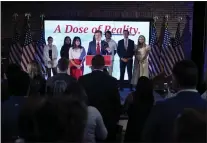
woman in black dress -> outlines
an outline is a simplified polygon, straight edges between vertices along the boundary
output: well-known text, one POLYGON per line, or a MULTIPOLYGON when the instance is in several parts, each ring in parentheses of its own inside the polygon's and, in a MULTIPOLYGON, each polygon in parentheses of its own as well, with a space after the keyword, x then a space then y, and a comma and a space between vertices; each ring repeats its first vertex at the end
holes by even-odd
POLYGON ((60 54, 61 58, 64 58, 69 59, 69 50, 71 46, 71 38, 68 36, 67 35, 64 39, 64 43, 61 49, 60 54))

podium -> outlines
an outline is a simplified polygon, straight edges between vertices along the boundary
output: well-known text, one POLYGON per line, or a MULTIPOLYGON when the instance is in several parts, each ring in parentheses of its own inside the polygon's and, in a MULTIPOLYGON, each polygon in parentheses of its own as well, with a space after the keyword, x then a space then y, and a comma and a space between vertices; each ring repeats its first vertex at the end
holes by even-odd
MULTIPOLYGON (((105 62, 105 66, 111 66, 112 64, 111 55, 103 55, 105 62)), ((86 58, 86 65, 88 66, 92 66, 92 57, 93 59, 94 55, 87 55, 86 58)))

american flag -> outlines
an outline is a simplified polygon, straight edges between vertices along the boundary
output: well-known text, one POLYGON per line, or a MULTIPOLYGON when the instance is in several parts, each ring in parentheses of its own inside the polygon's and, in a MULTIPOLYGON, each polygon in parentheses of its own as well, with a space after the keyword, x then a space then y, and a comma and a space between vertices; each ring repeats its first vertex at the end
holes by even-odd
POLYGON ((165 22, 164 38, 163 40, 161 54, 161 63, 162 65, 164 70, 165 76, 170 76, 172 73, 172 69, 174 65, 176 60, 175 53, 175 52, 171 44, 169 31, 168 30, 168 24, 169 23, 165 22))
POLYGON ((35 60, 40 64, 38 65, 42 65, 41 66, 43 73, 46 73, 46 68, 44 64, 44 60, 43 55, 44 47, 46 43, 44 33, 43 24, 41 21, 41 28, 40 39, 37 43, 36 48, 35 60))
POLYGON ((151 50, 149 54, 149 74, 151 78, 152 76, 152 78, 160 74, 162 70, 161 71, 160 64, 160 49, 158 45, 157 36, 156 26, 154 22, 152 28, 152 33, 150 42, 151 50))
POLYGON ((12 43, 10 48, 9 57, 9 63, 12 64, 16 64, 20 66, 21 62, 21 58, 22 48, 20 44, 20 35, 17 30, 17 24, 15 24, 14 33, 14 37, 12 39, 12 43))
POLYGON ((181 43, 180 28, 180 23, 179 21, 177 28, 175 36, 174 46, 175 50, 176 58, 177 56, 177 61, 176 62, 183 60, 184 60, 184 53, 181 43))
POLYGON ((24 71, 27 71, 27 65, 35 59, 34 56, 35 58, 35 49, 32 43, 33 42, 32 37, 32 36, 29 23, 27 19, 25 27, 24 31, 25 29, 25 34, 23 38, 24 38, 23 41, 23 46, 22 55, 21 66, 24 71))

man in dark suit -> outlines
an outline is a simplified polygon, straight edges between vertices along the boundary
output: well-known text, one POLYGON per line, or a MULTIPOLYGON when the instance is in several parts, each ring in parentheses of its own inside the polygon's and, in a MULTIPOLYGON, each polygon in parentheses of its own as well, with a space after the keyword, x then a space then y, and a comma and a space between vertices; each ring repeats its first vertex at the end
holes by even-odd
POLYGON ((87 74, 79 78, 79 80, 80 84, 84 87, 89 101, 89 105, 92 106, 96 107, 100 112, 103 118, 105 125, 107 129, 108 133, 107 141, 111 142, 115 141, 116 137, 116 130, 117 124, 119 120, 121 110, 120 97, 119 91, 118 89, 117 80, 113 77, 105 73, 103 70, 105 64, 103 56, 99 55, 97 55, 93 57, 92 62, 92 73, 87 74))
MULTIPOLYGON (((120 58, 120 81, 121 85, 120 86, 120 90, 123 90, 123 84, 125 72, 126 67, 127 67, 128 77, 129 84, 131 81, 132 77, 133 55, 134 55, 134 41, 128 38, 129 34, 129 31, 128 30, 124 30, 123 35, 124 35, 124 39, 120 40, 118 43, 117 52, 120 58)), ((132 85, 130 84, 130 88, 132 91, 132 85)))
POLYGON ((102 32, 100 30, 96 30, 98 31, 95 31, 95 36, 94 34, 95 39, 89 43, 87 55, 110 55, 111 53, 108 43, 102 40, 101 41, 102 36, 102 32))
POLYGON ((192 61, 184 60, 179 62, 174 66, 173 71, 173 85, 175 90, 178 91, 175 96, 165 100, 166 101, 161 101, 156 103, 149 116, 147 121, 146 122, 145 127, 143 131, 143 142, 174 142, 173 138, 173 134, 175 119, 180 116, 184 109, 189 108, 202 112, 206 112, 207 103, 205 100, 201 99, 200 95, 197 91, 196 88, 198 76, 198 70, 196 66, 192 61))

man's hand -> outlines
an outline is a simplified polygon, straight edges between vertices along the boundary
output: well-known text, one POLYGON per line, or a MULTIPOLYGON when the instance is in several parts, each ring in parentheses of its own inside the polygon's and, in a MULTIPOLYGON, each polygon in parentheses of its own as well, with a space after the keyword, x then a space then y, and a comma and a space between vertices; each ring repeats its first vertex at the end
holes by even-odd
POLYGON ((125 62, 129 61, 125 58, 122 58, 120 59, 124 62, 125 62))
POLYGON ((109 52, 111 52, 110 48, 108 47, 105 49, 109 52))

